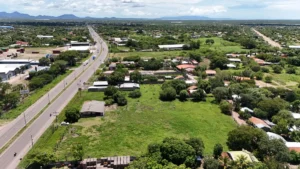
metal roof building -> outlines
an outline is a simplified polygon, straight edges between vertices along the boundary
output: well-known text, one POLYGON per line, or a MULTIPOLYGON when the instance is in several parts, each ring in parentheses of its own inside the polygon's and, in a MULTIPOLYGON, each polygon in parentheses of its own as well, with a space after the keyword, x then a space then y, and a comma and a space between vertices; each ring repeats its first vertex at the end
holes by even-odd
POLYGON ((105 102, 101 101, 97 101, 93 100, 94 101, 88 101, 84 102, 84 103, 80 111, 81 117, 91 117, 100 116, 104 116, 105 110, 105 102))

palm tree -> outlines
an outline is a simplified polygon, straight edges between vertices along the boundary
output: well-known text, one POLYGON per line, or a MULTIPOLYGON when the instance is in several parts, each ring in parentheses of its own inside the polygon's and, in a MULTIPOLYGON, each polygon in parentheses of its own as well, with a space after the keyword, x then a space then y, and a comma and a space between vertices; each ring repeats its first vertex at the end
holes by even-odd
POLYGON ((240 155, 236 160, 231 163, 232 168, 237 169, 246 169, 250 167, 250 163, 246 156, 242 155, 240 155))

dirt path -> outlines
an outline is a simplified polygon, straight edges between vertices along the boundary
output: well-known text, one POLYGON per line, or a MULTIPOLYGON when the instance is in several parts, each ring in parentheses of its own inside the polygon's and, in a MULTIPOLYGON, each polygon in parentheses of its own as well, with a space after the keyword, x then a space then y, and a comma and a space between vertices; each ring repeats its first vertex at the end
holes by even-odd
POLYGON ((274 47, 279 47, 277 48, 282 49, 282 46, 278 43, 274 41, 270 38, 264 35, 255 29, 253 27, 252 29, 256 34, 260 36, 270 45, 274 47))

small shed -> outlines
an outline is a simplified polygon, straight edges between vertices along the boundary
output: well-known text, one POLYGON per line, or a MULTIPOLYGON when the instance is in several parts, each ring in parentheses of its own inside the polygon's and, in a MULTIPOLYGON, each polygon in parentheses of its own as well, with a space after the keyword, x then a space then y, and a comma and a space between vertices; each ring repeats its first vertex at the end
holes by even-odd
POLYGON ((105 112, 105 102, 101 101, 96 101, 92 100, 94 101, 88 101, 84 102, 84 103, 80 111, 81 117, 89 117, 104 116, 105 112))
POLYGON ((115 70, 117 65, 116 63, 112 62, 109 66, 109 70, 115 70))

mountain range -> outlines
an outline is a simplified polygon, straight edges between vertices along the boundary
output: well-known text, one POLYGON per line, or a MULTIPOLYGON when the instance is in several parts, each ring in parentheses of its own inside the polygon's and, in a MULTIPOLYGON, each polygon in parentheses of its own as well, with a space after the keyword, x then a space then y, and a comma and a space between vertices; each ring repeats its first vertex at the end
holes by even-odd
MULTIPOLYGON (((78 17, 72 14, 66 14, 58 16, 53 16, 43 15, 33 16, 28 14, 20 13, 16 11, 16 12, 9 13, 5 12, 0 12, 0 19, 19 19, 38 20, 76 20, 80 19, 93 20, 99 19, 110 20, 123 20, 128 19, 133 20, 144 19, 148 19, 146 18, 120 18, 112 17, 110 18, 106 17, 102 18, 84 17, 78 17)), ((211 18, 203 16, 171 16, 169 17, 164 17, 154 19, 156 20, 229 20, 224 18, 223 19, 219 18, 211 18)))

